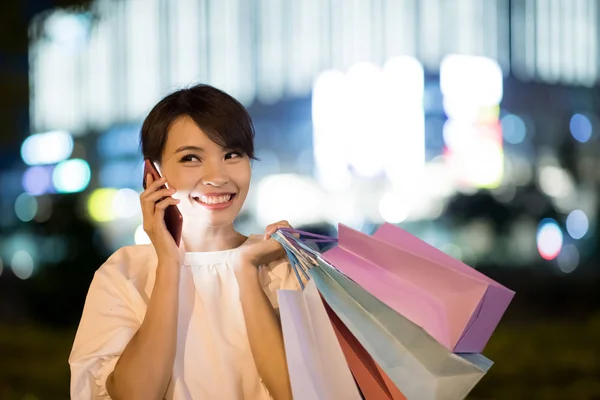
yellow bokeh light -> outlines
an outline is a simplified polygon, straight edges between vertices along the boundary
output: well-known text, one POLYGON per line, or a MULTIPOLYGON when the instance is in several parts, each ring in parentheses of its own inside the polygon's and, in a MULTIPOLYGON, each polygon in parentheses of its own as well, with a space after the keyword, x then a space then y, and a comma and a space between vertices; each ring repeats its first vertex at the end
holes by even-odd
POLYGON ((113 207, 114 198, 118 191, 112 188, 101 188, 93 191, 88 199, 87 206, 88 213, 92 219, 98 222, 107 222, 113 220, 116 216, 113 207))

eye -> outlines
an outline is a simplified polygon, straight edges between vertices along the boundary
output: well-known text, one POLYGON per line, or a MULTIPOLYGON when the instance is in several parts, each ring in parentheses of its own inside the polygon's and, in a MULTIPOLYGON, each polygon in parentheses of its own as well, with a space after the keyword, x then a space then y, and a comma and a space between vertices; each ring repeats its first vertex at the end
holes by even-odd
POLYGON ((189 154, 184 156, 183 156, 180 161, 181 162, 186 162, 201 161, 199 157, 195 155, 191 154, 189 154))
POLYGON ((226 160, 229 159, 241 158, 242 156, 242 154, 240 152, 236 151, 233 151, 226 153, 225 158, 226 160))

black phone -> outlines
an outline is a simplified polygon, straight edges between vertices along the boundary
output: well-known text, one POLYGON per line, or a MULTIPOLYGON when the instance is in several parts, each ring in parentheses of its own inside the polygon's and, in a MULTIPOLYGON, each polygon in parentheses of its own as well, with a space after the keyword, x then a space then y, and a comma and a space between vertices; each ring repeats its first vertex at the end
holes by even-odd
MULTIPOLYGON (((183 217, 176 205, 169 205, 165 210, 164 218, 166 227, 179 247, 180 244, 182 232, 183 217)), ((153 179, 157 180, 161 178, 161 174, 155 164, 150 160, 146 158, 144 166, 143 188, 146 189, 146 178, 148 174, 152 175, 153 179)), ((166 188, 166 185, 162 185, 161 189, 166 188)))

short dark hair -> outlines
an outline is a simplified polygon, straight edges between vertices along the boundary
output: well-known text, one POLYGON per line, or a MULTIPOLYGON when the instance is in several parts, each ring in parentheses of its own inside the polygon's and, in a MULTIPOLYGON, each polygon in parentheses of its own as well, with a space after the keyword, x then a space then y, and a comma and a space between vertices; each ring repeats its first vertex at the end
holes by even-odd
POLYGON ((143 157, 156 162, 160 162, 167 140, 169 130, 172 124, 179 118, 183 116, 188 116, 203 130, 212 141, 225 148, 241 152, 252 159, 256 159, 254 152, 254 139, 255 133, 253 124, 249 114, 242 104, 227 93, 206 84, 200 84, 195 86, 178 90, 168 95, 155 105, 146 118, 142 126, 140 137, 140 143, 143 157))

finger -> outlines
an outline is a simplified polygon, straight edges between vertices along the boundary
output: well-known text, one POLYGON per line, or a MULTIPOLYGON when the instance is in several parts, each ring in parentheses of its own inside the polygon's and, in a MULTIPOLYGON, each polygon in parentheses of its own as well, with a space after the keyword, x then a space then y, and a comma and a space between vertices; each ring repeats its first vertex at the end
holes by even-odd
POLYGON ((284 220, 275 223, 268 226, 267 227, 265 231, 265 239, 267 239, 271 237, 271 235, 275 233, 278 229, 285 228, 292 228, 288 221, 284 220))
POLYGON ((166 177, 161 177, 160 179, 156 180, 152 180, 152 183, 148 184, 146 189, 141 195, 142 197, 146 197, 152 193, 158 190, 161 186, 165 185, 166 181, 166 177))
POLYGON ((152 174, 148 173, 145 178, 145 183, 144 190, 146 190, 149 185, 151 185, 154 180, 152 174))
POLYGON ((176 191, 176 190, 172 188, 170 189, 163 189, 153 192, 143 199, 143 202, 147 205, 152 205, 162 199, 167 197, 171 197, 176 191))
POLYGON ((155 210, 153 216, 154 219, 155 217, 155 222, 164 220, 165 209, 169 206, 172 205, 177 205, 180 201, 181 200, 170 197, 168 197, 155 204, 155 210))
POLYGON ((161 209, 164 213, 164 211, 167 207, 171 205, 175 205, 179 204, 180 200, 172 197, 167 197, 155 204, 155 216, 161 209))

